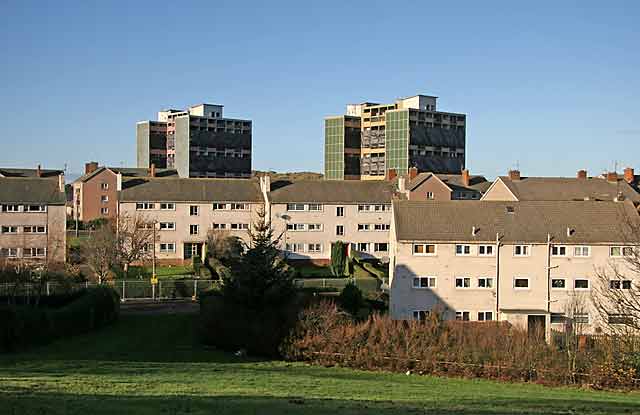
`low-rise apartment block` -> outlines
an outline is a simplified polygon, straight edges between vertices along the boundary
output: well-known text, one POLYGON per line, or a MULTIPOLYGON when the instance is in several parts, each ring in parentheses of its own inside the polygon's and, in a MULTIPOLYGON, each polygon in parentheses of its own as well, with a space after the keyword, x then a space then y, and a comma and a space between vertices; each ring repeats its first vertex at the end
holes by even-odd
POLYGON ((449 173, 457 174, 465 167, 466 127, 466 114, 436 111, 437 97, 425 95, 416 96, 400 99, 391 104, 365 103, 348 105, 346 115, 325 118, 325 178, 332 180, 383 180, 392 168, 398 175, 405 175, 411 167, 415 167, 421 172, 449 173))
MULTIPOLYGON (((394 201, 390 253, 390 314, 397 319, 422 319, 436 310, 448 319, 477 321, 502 320, 523 328, 544 327, 548 335, 551 329, 561 330, 568 310, 580 306, 579 311, 573 315, 574 321, 583 323, 587 332, 598 333, 620 316, 612 316, 605 322, 591 301, 598 280, 597 271, 615 265, 625 267, 625 257, 640 241, 629 225, 639 226, 640 220, 637 209, 630 200, 617 202, 609 201, 594 201, 454 202, 432 202, 394 201)), ((628 289, 639 281, 623 281, 611 284, 611 289, 628 289)))
POLYGON ((158 169, 152 164, 150 168, 124 168, 99 166, 97 162, 90 162, 85 164, 85 174, 76 180, 73 184, 73 203, 72 218, 81 221, 90 221, 98 219, 112 219, 117 217, 119 192, 122 187, 122 181, 137 177, 164 177, 177 176, 176 170, 158 169))
POLYGON ((0 258, 4 260, 46 263, 64 263, 66 256, 66 201, 64 176, 61 171, 43 170, 39 168, 34 170, 20 169, 0 169, 0 258))
POLYGON ((160 263, 179 264, 189 260, 197 255, 203 257, 206 253, 206 243, 209 232, 219 232, 239 237, 248 244, 248 230, 257 217, 258 210, 264 209, 264 195, 259 181, 255 179, 206 179, 159 178, 138 178, 124 181, 120 198, 120 218, 133 218, 137 216, 156 227, 156 256, 160 263))
POLYGON ((171 109, 158 112, 158 121, 142 121, 137 124, 137 168, 150 168, 153 163, 159 169, 175 169, 180 177, 226 177, 247 178, 251 176, 252 132, 252 124, 250 120, 223 118, 223 105, 199 104, 184 110, 171 109))
POLYGON ((394 187, 390 182, 340 181, 299 181, 272 191, 268 196, 273 226, 278 235, 282 234, 282 246, 290 260, 307 260, 318 263, 329 263, 331 256, 331 243, 339 241, 347 243, 350 250, 357 252, 363 257, 388 258, 389 231, 391 220, 391 201, 394 195, 394 187))
POLYGON ((399 177, 395 180, 398 186, 398 191, 406 196, 407 200, 479 200, 490 186, 492 182, 488 182, 484 176, 471 175, 467 169, 462 170, 461 174, 437 174, 429 172, 418 173, 417 168, 411 168, 408 175, 399 177))

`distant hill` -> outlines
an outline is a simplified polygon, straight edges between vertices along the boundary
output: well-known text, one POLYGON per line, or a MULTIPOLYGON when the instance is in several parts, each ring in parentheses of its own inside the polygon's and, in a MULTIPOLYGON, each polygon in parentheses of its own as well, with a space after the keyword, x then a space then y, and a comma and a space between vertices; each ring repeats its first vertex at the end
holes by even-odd
POLYGON ((254 177, 263 175, 268 174, 271 178, 271 182, 283 181, 288 182, 292 182, 304 180, 323 180, 323 174, 314 172, 292 172, 280 173, 273 171, 253 171, 252 174, 254 177))

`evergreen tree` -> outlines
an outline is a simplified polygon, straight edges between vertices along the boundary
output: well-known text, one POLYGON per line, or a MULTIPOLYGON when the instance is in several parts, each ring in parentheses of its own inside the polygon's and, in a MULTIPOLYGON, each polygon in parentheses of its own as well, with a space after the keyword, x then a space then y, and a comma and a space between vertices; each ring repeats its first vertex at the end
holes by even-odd
POLYGON ((290 300, 294 292, 293 274, 287 266, 279 251, 278 246, 281 236, 274 236, 274 232, 264 210, 260 210, 256 221, 249 232, 250 240, 249 249, 243 253, 240 259, 233 267, 232 272, 224 276, 222 292, 223 296, 229 300, 248 309, 259 311, 268 308, 276 308, 290 300))

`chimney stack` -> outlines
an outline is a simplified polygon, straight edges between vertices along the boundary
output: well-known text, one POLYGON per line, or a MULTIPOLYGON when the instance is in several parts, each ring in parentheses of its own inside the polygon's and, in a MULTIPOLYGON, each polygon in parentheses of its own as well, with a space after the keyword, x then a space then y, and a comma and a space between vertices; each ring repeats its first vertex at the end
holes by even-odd
POLYGON ((464 187, 469 187, 470 183, 470 177, 469 170, 467 169, 463 169, 462 172, 462 183, 464 187))
POLYGON ((417 167, 411 167, 409 170, 409 180, 412 180, 416 178, 418 174, 418 170, 417 167))
POLYGON ((632 184, 635 182, 635 173, 633 168, 629 167, 626 167, 624 171, 624 178, 627 183, 632 184))
POLYGON ((41 166, 39 163, 37 166, 36 172, 36 176, 38 177, 42 177, 42 173, 41 166))
POLYGON ((58 179, 58 184, 60 193, 61 192, 65 192, 65 179, 64 174, 59 174, 58 179))
POLYGON ((89 174, 92 173, 98 169, 98 163, 93 161, 91 162, 85 163, 85 174, 89 174))
POLYGON ((401 193, 405 193, 406 191, 406 181, 405 177, 401 176, 398 179, 398 192, 401 193))
POLYGON ((618 179, 617 173, 615 172, 608 172, 606 175, 606 180, 609 182, 616 183, 618 179))
POLYGON ((153 178, 157 177, 156 176, 156 170, 155 163, 152 163, 150 169, 149 176, 153 178))
POLYGON ((580 179, 587 179, 587 171, 583 169, 582 169, 577 172, 577 178, 580 179))
POLYGON ((509 169, 508 174, 509 179, 514 181, 522 179, 521 178, 520 171, 518 170, 510 170, 509 169))
POLYGON ((395 179, 397 176, 397 170, 395 169, 388 169, 387 174, 387 180, 391 181, 395 179))

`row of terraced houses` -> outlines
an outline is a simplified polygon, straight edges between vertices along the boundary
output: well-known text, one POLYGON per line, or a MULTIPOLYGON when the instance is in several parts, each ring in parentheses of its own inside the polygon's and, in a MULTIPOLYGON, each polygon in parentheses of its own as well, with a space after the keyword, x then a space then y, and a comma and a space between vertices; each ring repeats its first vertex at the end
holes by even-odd
MULTIPOLYGON (((637 252, 640 198, 638 177, 632 168, 590 177, 583 169, 571 178, 526 177, 513 170, 491 182, 465 169, 465 115, 435 112, 435 97, 420 96, 387 105, 367 103, 350 106, 345 116, 326 119, 327 174, 324 180, 272 181, 270 176, 250 177, 245 168, 250 155, 250 121, 221 119, 222 106, 201 105, 193 111, 163 111, 151 129, 149 122, 138 124, 138 168, 116 168, 87 163, 84 175, 73 183, 69 199, 71 217, 81 220, 138 215, 157 224, 156 256, 160 263, 177 264, 205 254, 208 233, 225 232, 248 241, 248 230, 263 209, 280 238, 281 249, 291 261, 330 262, 332 244, 340 240, 360 256, 389 262, 390 315, 398 319, 423 319, 436 310, 449 319, 476 321, 502 320, 526 327, 542 325, 548 330, 562 323, 569 303, 590 295, 596 288, 598 269, 613 266, 626 267, 625 257, 637 252), (234 133, 242 137, 242 144, 232 152, 234 133), (404 139, 391 130, 404 128, 407 124, 404 139), (394 142, 394 146, 385 146, 387 130, 394 142), (191 135, 200 140, 198 145, 187 144, 191 135), (218 134, 226 147, 214 143, 218 134), (225 172, 225 166, 233 167, 232 175, 225 172), (188 158, 177 154, 187 150, 188 158)), ((0 255, 7 259, 65 261, 65 197, 63 172, 37 169, 0 169, 0 255)), ((594 333, 606 323, 590 304, 575 317, 594 333)), ((640 280, 611 281, 609 289, 633 289, 640 280)), ((624 320, 625 315, 611 315, 611 321, 624 320)))

